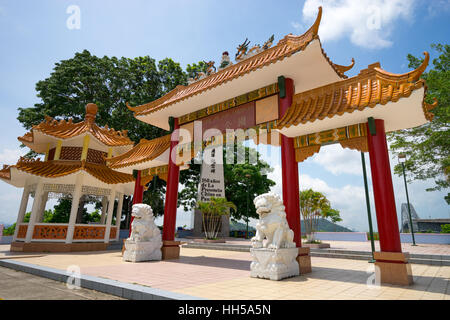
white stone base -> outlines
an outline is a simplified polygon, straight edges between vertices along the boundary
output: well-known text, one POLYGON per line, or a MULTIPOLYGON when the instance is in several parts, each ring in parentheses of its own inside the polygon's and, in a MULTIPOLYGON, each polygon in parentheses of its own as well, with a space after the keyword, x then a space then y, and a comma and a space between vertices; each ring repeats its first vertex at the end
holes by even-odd
POLYGON ((125 261, 136 262, 156 260, 162 260, 162 254, 161 249, 162 243, 159 241, 148 241, 136 242, 129 240, 125 240, 125 250, 123 254, 123 260, 125 261))
POLYGON ((249 276, 257 278, 263 278, 273 280, 278 280, 299 275, 299 266, 296 259, 298 255, 298 248, 287 248, 277 249, 259 248, 255 249, 253 247, 250 251, 253 258, 250 268, 251 272, 249 276))

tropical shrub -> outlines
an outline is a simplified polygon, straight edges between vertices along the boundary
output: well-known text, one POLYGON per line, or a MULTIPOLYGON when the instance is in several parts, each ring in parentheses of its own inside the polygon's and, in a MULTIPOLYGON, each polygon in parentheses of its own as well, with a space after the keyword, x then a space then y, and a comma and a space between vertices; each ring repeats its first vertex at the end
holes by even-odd
POLYGON ((197 208, 202 212, 203 224, 206 239, 216 239, 220 228, 221 216, 229 214, 229 210, 232 209, 236 212, 237 208, 235 204, 231 202, 226 200, 226 198, 221 198, 211 197, 209 201, 197 201, 197 208))

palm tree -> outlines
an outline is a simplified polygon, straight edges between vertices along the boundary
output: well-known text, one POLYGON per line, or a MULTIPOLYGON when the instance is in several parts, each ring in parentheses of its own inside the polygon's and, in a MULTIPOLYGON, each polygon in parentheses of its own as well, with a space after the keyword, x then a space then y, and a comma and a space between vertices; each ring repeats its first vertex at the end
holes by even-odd
POLYGON ((219 231, 220 225, 220 220, 222 215, 227 215, 230 209, 237 210, 236 204, 226 200, 226 198, 221 198, 211 197, 209 202, 203 201, 198 201, 197 207, 202 213, 204 230, 206 239, 216 239, 219 231))

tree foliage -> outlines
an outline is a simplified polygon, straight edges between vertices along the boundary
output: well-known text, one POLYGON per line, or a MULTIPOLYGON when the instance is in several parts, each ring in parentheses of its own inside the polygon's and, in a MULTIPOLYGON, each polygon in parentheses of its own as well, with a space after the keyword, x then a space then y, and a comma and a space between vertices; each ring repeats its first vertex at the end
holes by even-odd
POLYGON ((197 73, 202 72, 206 73, 207 71, 208 66, 207 65, 204 61, 199 61, 198 63, 188 64, 186 68, 186 70, 188 78, 195 78, 197 75, 197 73))
POLYGON ((148 191, 144 193, 143 202, 151 206, 155 216, 162 216, 164 213, 164 202, 166 183, 164 180, 160 179, 156 176, 148 185, 148 191))
POLYGON ((206 239, 216 239, 218 233, 220 229, 221 216, 229 214, 230 210, 236 211, 237 209, 236 205, 233 202, 229 201, 228 202, 226 198, 212 197, 211 196, 210 201, 200 201, 197 203, 197 207, 202 213, 202 218, 204 229, 206 239))
POLYGON ((300 207, 300 213, 303 219, 306 228, 305 232, 308 236, 310 241, 314 241, 314 234, 317 230, 319 221, 321 218, 330 219, 334 222, 342 221, 339 214, 338 210, 332 208, 330 202, 323 193, 315 191, 312 189, 306 189, 308 190, 300 191, 299 195, 300 207))
MULTIPOLYGON (((450 45, 437 44, 431 46, 439 53, 439 57, 433 60, 433 68, 427 72, 422 73, 422 78, 425 79, 428 89, 426 99, 427 103, 432 103, 436 97, 439 105, 433 109, 434 119, 430 122, 416 128, 400 130, 389 135, 390 147, 394 154, 405 153, 407 157, 405 164, 406 168, 406 172, 409 180, 421 180, 434 179, 435 186, 426 190, 429 191, 442 190, 450 187, 450 81, 450 45)), ((422 60, 410 54, 407 57, 409 61, 409 68, 416 68, 421 64, 422 60)), ((394 169, 395 174, 402 175, 402 170, 401 165, 397 164, 394 169)), ((447 194, 446 200, 450 204, 450 198, 447 194)))
POLYGON ((27 130, 44 120, 45 116, 49 116, 59 119, 66 119, 71 118, 76 122, 84 119, 85 109, 86 104, 92 102, 98 105, 96 123, 102 126, 107 125, 117 130, 127 130, 131 139, 137 143, 141 138, 152 139, 165 134, 164 130, 160 129, 137 120, 126 106, 126 102, 135 105, 147 103, 160 97, 180 84, 186 84, 187 76, 178 63, 168 58, 163 60, 156 64, 155 60, 148 56, 135 58, 97 57, 86 50, 80 53, 76 53, 73 58, 56 63, 52 73, 47 79, 40 81, 36 84, 37 96, 42 100, 31 108, 20 107, 18 119, 27 130))

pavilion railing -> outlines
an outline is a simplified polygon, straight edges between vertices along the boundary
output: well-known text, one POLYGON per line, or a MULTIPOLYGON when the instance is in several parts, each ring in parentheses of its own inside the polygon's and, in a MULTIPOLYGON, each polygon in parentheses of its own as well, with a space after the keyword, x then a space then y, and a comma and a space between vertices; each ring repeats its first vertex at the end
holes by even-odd
MULTIPOLYGON (((34 227, 32 240, 43 241, 62 241, 66 240, 68 228, 68 224, 37 223, 34 227)), ((76 224, 74 229, 73 240, 76 241, 93 241, 95 242, 104 240, 106 231, 106 225, 98 225, 76 224)), ((26 238, 28 227, 28 223, 21 223, 18 227, 17 239, 22 240, 26 238)), ((109 239, 115 239, 117 234, 117 229, 115 226, 111 226, 109 239)))

